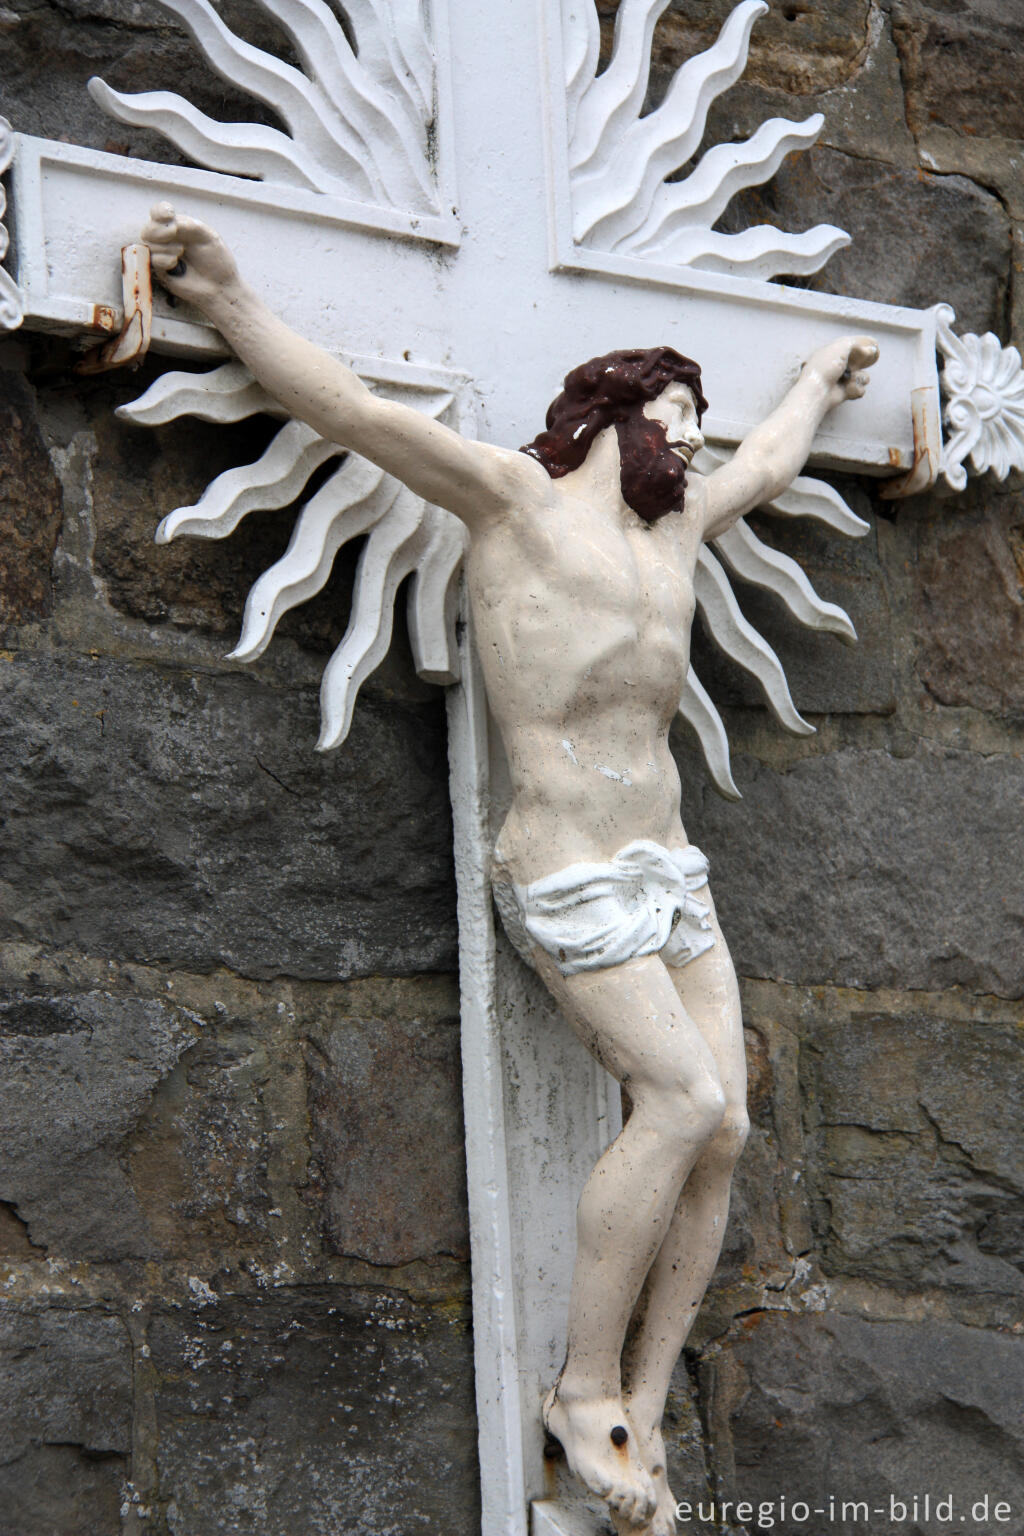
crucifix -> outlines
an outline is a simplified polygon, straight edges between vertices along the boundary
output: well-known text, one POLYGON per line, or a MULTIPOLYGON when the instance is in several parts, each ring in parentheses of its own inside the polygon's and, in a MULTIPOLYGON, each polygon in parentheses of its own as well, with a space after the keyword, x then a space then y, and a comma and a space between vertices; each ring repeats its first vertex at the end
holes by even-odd
MULTIPOLYGON (((250 284, 297 332, 311 335, 393 399, 508 451, 537 434, 537 417, 569 364, 637 345, 699 357, 710 406, 686 456, 708 478, 741 474, 744 458, 730 453, 777 406, 809 357, 843 357, 827 384, 840 391, 803 445, 817 462, 888 475, 894 495, 967 479, 962 460, 1002 473, 1021 460, 1020 360, 989 338, 954 338, 947 310, 909 311, 775 287, 772 275, 814 272, 847 237, 826 225, 796 236, 763 227, 727 237, 712 228, 734 190, 767 179, 788 151, 814 141, 822 123, 767 122, 746 144, 714 146, 682 180, 665 181, 700 148, 708 104, 740 75, 761 0, 739 4, 712 48, 683 65, 659 109, 642 116, 651 34, 664 0, 623 0, 610 64, 598 73, 598 26, 590 0, 569 0, 537 17, 369 0, 346 5, 352 43, 320 0, 265 0, 303 67, 289 66, 234 37, 205 0, 167 0, 214 67, 275 108, 289 130, 212 123, 179 97, 121 97, 94 81, 95 98, 121 120, 157 127, 210 170, 186 171, 13 136, 2 151, 13 163, 17 261, 0 291, 6 321, 118 337, 106 360, 122 361, 146 341, 173 354, 217 360, 226 349, 200 312, 147 301, 136 270, 119 296, 108 253, 136 241, 149 206, 164 199, 215 225, 239 254, 250 284), (843 401, 842 378, 873 358, 849 347, 852 330, 877 339, 880 353, 867 396, 843 401), (943 352, 951 438, 942 442, 936 348, 943 352)), ((621 1126, 616 1092, 578 1044, 552 1027, 553 997, 494 934, 487 881, 492 845, 512 801, 514 775, 488 716, 469 629, 456 630, 456 579, 466 542, 461 526, 417 491, 446 500, 428 485, 405 487, 352 453, 306 503, 287 553, 251 592, 237 657, 258 656, 282 612, 320 588, 343 541, 368 531, 349 633, 324 672, 322 748, 344 742, 359 685, 386 650, 397 586, 411 574, 409 626, 420 674, 452 685, 449 704, 463 983, 464 1061, 485 1535, 523 1533, 532 1497, 534 1532, 595 1530, 601 1512, 545 1484, 539 1400, 559 1370, 569 1267, 565 1241, 583 1179, 621 1126)), ((739 611, 726 571, 777 591, 798 620, 850 637, 849 619, 814 593, 800 570, 738 522, 724 522, 694 557, 693 594, 720 645, 756 676, 784 726, 804 731, 776 657, 739 611)), ((307 420, 288 419, 263 459, 215 480, 197 506, 170 511, 160 535, 226 536, 250 508, 286 505, 342 448, 307 420)), ((190 411, 223 421, 279 406, 237 361, 204 374, 168 373, 125 413, 144 426, 190 411)), ((679 709, 698 731, 715 783, 735 795, 722 719, 692 670, 679 680, 679 709)), ((843 533, 858 532, 854 516, 821 481, 762 487, 782 515, 815 515, 843 533)), ((649 397, 680 445, 694 425, 701 387, 692 377, 649 397)), ((639 1529, 650 1514, 634 1494, 616 1510, 639 1529)), ((183 255, 182 284, 194 258, 178 239, 169 271, 183 255)), ((573 1437, 549 1404, 548 1429, 573 1437)))

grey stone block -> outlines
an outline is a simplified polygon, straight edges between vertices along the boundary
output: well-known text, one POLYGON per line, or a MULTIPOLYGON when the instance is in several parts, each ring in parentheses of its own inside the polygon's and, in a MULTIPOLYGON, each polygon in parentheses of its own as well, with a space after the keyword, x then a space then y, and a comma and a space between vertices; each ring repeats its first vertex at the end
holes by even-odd
POLYGON ((129 1163, 134 1194, 145 1216, 152 1251, 168 1259, 184 1260, 206 1274, 229 1262, 254 1262, 254 1251, 271 1269, 287 1236, 270 1175, 270 1165, 304 1128, 276 1124, 272 1096, 266 1092, 271 1076, 285 1078, 296 1071, 294 1042, 261 1040, 259 1032, 215 1025, 160 1085, 135 1128, 129 1144, 129 1163))
MULTIPOLYGON (((704 145, 746 139, 767 119, 778 116, 799 121, 818 111, 825 117, 821 143, 886 164, 918 165, 917 148, 907 124, 900 64, 887 12, 863 0, 843 0, 827 6, 789 4, 772 8, 754 27, 747 68, 740 80, 711 106, 704 145)), ((656 62, 649 101, 660 99, 672 69, 712 42, 733 7, 729 0, 675 0, 655 36, 656 62)))
POLYGON ((320 978, 454 968, 456 941, 450 820, 440 705, 411 711, 363 700, 343 751, 318 757, 315 699, 274 690, 252 677, 177 672, 63 654, 24 656, 4 664, 6 687, 0 697, 0 773, 4 782, 5 820, 0 839, 5 936, 79 947, 89 953, 203 971, 220 964, 249 975, 287 974, 320 978))
POLYGON ((42 1310, 6 1302, 0 1317, 0 1536, 104 1536, 120 1529, 119 1506, 131 1443, 132 1372, 130 1342, 121 1321, 100 1311, 42 1310))
POLYGON ((850 1020, 823 1017, 801 1046, 801 1079, 809 1134, 808 1168, 825 1270, 870 1278, 902 1288, 947 1285, 983 1293, 1024 1294, 1024 1253, 1014 1240, 1024 1228, 1024 1144, 1018 1107, 1024 1098, 1024 1064, 1017 1030, 1003 1024, 954 1022, 919 1011, 895 1020, 873 1010, 868 1001, 850 1020))
POLYGON ((1018 718, 1024 715, 1024 671, 1019 662, 1024 649, 1024 534, 1018 497, 999 493, 992 483, 974 483, 958 502, 956 516, 950 516, 947 503, 932 504, 912 513, 904 538, 913 541, 915 579, 910 592, 910 619, 917 634, 915 671, 930 696, 941 705, 973 708, 1018 718))
MULTIPOLYGON (((802 95, 833 89, 848 80, 862 60, 870 13, 870 0, 835 0, 834 4, 816 9, 772 8, 754 28, 746 74, 753 82, 802 95)), ((655 38, 658 70, 654 82, 658 88, 668 72, 698 51, 709 47, 735 7, 732 0, 674 0, 655 38)), ((601 10, 612 11, 614 7, 602 5, 601 10)))
POLYGON ((471 1342, 465 1320, 445 1310, 430 1311, 394 1293, 312 1288, 260 1298, 222 1300, 192 1314, 168 1311, 155 1317, 150 1332, 152 1360, 159 1379, 156 1401, 159 1501, 172 1536, 307 1536, 477 1536, 479 1515, 471 1342))
POLYGON ((156 1002, 93 992, 84 994, 3 996, 0 1002, 0 1123, 5 1127, 0 1162, 0 1197, 16 1209, 32 1243, 61 1258, 114 1260, 151 1253, 146 1225, 124 1165, 122 1144, 156 1086, 195 1038, 196 1022, 181 1010, 156 1002))
POLYGON ((916 133, 935 122, 971 136, 997 136, 1013 140, 1024 140, 1024 106, 1021 101, 1017 63, 1024 48, 1024 18, 1018 6, 994 3, 990 0, 959 0, 952 5, 930 3, 926 0, 893 0, 892 17, 905 82, 909 122, 916 133))
POLYGON ((50 570, 61 521, 61 492, 40 435, 33 394, 19 373, 0 369, 0 442, 3 446, 3 472, 0 481, 0 630, 13 622, 44 617, 50 608, 50 570))
POLYGON ((780 1536, 826 1528, 850 1536, 869 1531, 884 1536, 904 1536, 910 1528, 932 1536, 955 1528, 984 1536, 1003 1536, 1014 1527, 991 1513, 996 1502, 1008 1502, 1015 1517, 1024 1505, 1024 1340, 941 1322, 871 1322, 850 1316, 761 1313, 706 1358, 701 1375, 722 1489, 731 1499, 769 1505, 780 1536), (935 1499, 950 1496, 956 1506, 952 1522, 914 1518, 909 1501, 928 1492, 935 1499), (797 1501, 828 1514, 834 1497, 835 1518, 817 1526, 813 1518, 779 1518, 783 1497, 789 1513, 797 1501), (972 1507, 988 1494, 989 1517, 971 1520, 972 1507), (892 1518, 891 1498, 908 1504, 904 1518, 892 1518), (861 1506, 842 1513, 843 1502, 861 1506))
POLYGON ((898 758, 880 750, 844 750, 801 759, 782 772, 747 757, 733 760, 743 799, 737 806, 721 801, 689 759, 684 774, 684 817, 688 834, 711 858, 711 881, 724 931, 741 975, 779 980, 932 989, 954 986, 1016 998, 1024 989, 1024 851, 1021 847, 1021 764, 1015 755, 950 752, 921 743, 913 757, 898 758))
POLYGON ((312 1162, 323 1199, 325 1237, 332 1251, 378 1264, 397 1265, 443 1253, 461 1259, 469 1258, 458 1020, 435 1025, 397 1018, 380 1022, 345 1017, 311 1034, 306 1043, 312 1127, 312 1162))
POLYGON ((441 1287, 440 1268, 459 1289, 461 1257, 468 1254, 455 978, 372 979, 342 983, 248 983, 220 974, 205 978, 174 977, 174 995, 206 1020, 201 1036, 157 1087, 128 1139, 125 1159, 154 1255, 206 1277, 226 1269, 311 1283, 328 1275, 339 1279, 339 1252, 361 1271, 363 1255, 374 1264, 432 1260, 432 1295, 441 1287), (439 1255, 460 1255, 455 1263, 437 1260, 439 1255))
POLYGON ((804 229, 823 221, 855 233, 852 243, 832 257, 819 275, 799 281, 801 286, 893 304, 925 308, 941 300, 954 306, 961 329, 978 332, 1001 328, 1011 269, 1011 224, 999 199, 963 176, 931 176, 916 167, 890 165, 817 146, 784 165, 766 187, 738 194, 718 226, 728 232, 766 221, 785 229, 804 229))

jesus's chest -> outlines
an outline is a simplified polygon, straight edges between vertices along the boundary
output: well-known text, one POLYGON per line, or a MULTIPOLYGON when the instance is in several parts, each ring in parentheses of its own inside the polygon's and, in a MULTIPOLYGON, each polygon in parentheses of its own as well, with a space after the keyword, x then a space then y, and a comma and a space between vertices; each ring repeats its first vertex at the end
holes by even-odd
POLYGON ((551 527, 524 537, 506 536, 479 546, 470 567, 479 639, 496 644, 504 654, 545 653, 551 663, 567 650, 577 657, 641 652, 655 664, 681 658, 686 654, 694 607, 692 554, 666 530, 639 524, 636 530, 605 526, 595 520, 583 529, 553 521, 551 527))

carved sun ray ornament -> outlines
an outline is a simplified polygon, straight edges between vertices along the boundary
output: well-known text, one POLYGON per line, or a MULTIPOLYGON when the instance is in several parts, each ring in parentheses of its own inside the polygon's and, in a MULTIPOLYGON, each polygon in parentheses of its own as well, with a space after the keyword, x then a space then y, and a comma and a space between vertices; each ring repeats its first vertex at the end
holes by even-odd
MULTIPOLYGON (((712 228, 737 190, 766 182, 789 152, 815 143, 824 121, 819 113, 802 123, 772 118, 742 144, 713 145, 695 162, 711 105, 744 72, 753 24, 768 10, 762 0, 741 0, 711 47, 680 66, 658 108, 641 117, 649 77, 653 32, 669 0, 621 0, 610 62, 598 75, 600 29, 593 0, 560 0, 566 83, 567 162, 574 242, 598 258, 759 279, 816 271, 849 237, 827 224, 796 235, 765 226, 725 236, 712 228)), ((253 123, 217 123, 174 92, 122 95, 96 79, 89 86, 99 105, 119 120, 157 130, 194 161, 217 172, 428 218, 440 208, 434 149, 436 65, 424 0, 344 0, 345 30, 323 0, 256 0, 288 37, 301 68, 285 63, 230 32, 208 0, 158 0, 185 24, 208 63, 231 83, 272 108, 288 131, 253 123)), ((348 731, 358 688, 386 651, 397 588, 412 573, 408 622, 420 676, 443 683, 456 678, 453 624, 455 581, 465 539, 460 525, 349 455, 302 508, 288 552, 251 591, 236 659, 253 659, 268 645, 281 614, 321 589, 342 543, 365 534, 349 633, 323 675, 321 748, 340 745, 348 731)), ((817 595, 797 563, 761 542, 743 521, 702 554, 695 589, 705 626, 717 646, 755 678, 783 728, 802 734, 814 729, 797 713, 779 658, 744 617, 730 579, 773 590, 799 624, 856 639, 849 616, 817 595)), ((954 336, 951 309, 939 305, 936 316, 949 437, 941 469, 954 490, 966 485, 967 467, 1004 476, 1024 463, 1024 378, 1018 353, 990 336, 954 336)), ((162 521, 159 537, 226 537, 248 511, 294 502, 317 469, 343 454, 297 422, 287 421, 261 460, 220 475, 195 507, 178 509, 162 521)), ((225 423, 260 411, 282 414, 239 363, 204 374, 169 373, 121 414, 142 426, 190 414, 225 423)), ((724 721, 692 669, 679 708, 699 738, 713 779, 722 794, 736 798, 724 721)), ((852 537, 868 531, 827 484, 801 477, 767 510, 783 516, 811 516, 852 537)), ((13 329, 22 318, 21 294, 11 277, 0 269, 0 328, 13 329)), ((451 397, 419 389, 411 400, 438 414, 448 409, 451 397)), ((723 462, 727 450, 708 447, 694 465, 706 474, 723 462)), ((0 172, 11 162, 14 135, 0 119, 0 172)), ((0 223, 0 260, 8 246, 0 223)))
POLYGON ((330 7, 321 0, 255 0, 285 33, 302 66, 301 70, 246 42, 225 25, 209 0, 157 0, 161 6, 182 21, 210 66, 226 80, 272 108, 286 125, 288 133, 258 123, 216 122, 178 94, 164 91, 125 95, 95 77, 88 87, 98 105, 118 121, 158 131, 195 163, 213 170, 413 212, 435 213, 440 209, 432 169, 430 144, 434 113, 433 58, 419 0, 346 0, 345 11, 355 39, 354 49, 330 7))
POLYGON ((613 51, 608 67, 596 75, 600 41, 597 11, 590 0, 562 0, 573 233, 577 245, 622 255, 765 279, 781 274, 804 275, 815 272, 851 238, 833 225, 819 225, 802 234, 790 234, 764 224, 733 235, 715 232, 713 227, 737 191, 766 182, 778 169, 787 154, 815 143, 825 121, 819 112, 800 124, 779 117, 765 122, 747 142, 712 146, 682 180, 666 180, 684 168, 700 148, 710 105, 739 79, 745 69, 753 24, 770 9, 764 0, 745 0, 728 16, 714 45, 678 68, 659 107, 640 116, 648 85, 654 27, 670 0, 622 0, 616 15, 613 51))
MULTIPOLYGON (((735 236, 715 236, 710 227, 736 189, 767 180, 790 149, 815 141, 823 122, 820 114, 801 125, 773 119, 744 146, 717 146, 684 182, 663 181, 693 153, 703 134, 708 107, 744 70, 752 25, 767 8, 760 0, 745 0, 731 15, 714 47, 681 66, 661 107, 641 120, 654 26, 669 0, 625 0, 618 12, 613 60, 595 79, 599 33, 595 6, 565 2, 564 18, 571 76, 568 92, 577 223, 589 243, 757 276, 814 271, 849 237, 827 225, 797 237, 762 229, 735 236)), ((251 588, 234 660, 252 661, 265 650, 283 613, 321 591, 342 544, 368 533, 359 565, 349 630, 324 672, 321 689, 321 751, 345 741, 360 686, 387 652, 398 586, 412 573, 407 622, 419 676, 446 684, 459 676, 453 628, 456 577, 466 541, 462 525, 351 454, 301 510, 286 554, 251 588)), ((167 92, 124 98, 96 80, 89 87, 101 105, 121 120, 157 128, 186 152, 217 168, 333 190, 328 173, 330 132, 342 166, 354 140, 338 123, 361 124, 366 166, 394 162, 393 145, 369 155, 376 119, 358 117, 367 86, 351 101, 345 86, 358 70, 393 91, 396 59, 416 58, 415 5, 395 3, 395 31, 385 26, 386 0, 361 0, 347 7, 358 40, 367 40, 357 59, 321 0, 259 0, 284 26, 311 74, 318 44, 338 68, 322 68, 311 102, 296 108, 297 72, 230 34, 206 0, 159 0, 184 21, 214 68, 278 110, 295 135, 290 150, 278 132, 255 125, 216 125, 167 92)), ((775 592, 797 623, 856 641, 854 626, 842 609, 821 599, 795 561, 764 544, 743 521, 701 553, 694 590, 706 630, 721 651, 756 680, 781 726, 798 735, 814 731, 796 710, 779 657, 742 614, 725 566, 740 580, 775 592)), ((316 470, 343 451, 294 420, 287 421, 259 461, 220 474, 195 506, 178 508, 162 519, 156 539, 227 537, 249 511, 291 504, 316 470)), ((138 425, 157 425, 187 414, 228 423, 259 412, 283 414, 241 364, 231 362, 206 374, 168 373, 119 415, 138 425)), ((679 706, 699 739, 712 779, 723 796, 738 799, 724 721, 692 667, 679 706)), ((861 536, 869 529, 825 482, 802 477, 768 509, 781 515, 815 517, 843 534, 861 536)), ((426 66, 403 77, 402 110, 424 129, 426 66)), ((730 456, 707 446, 693 467, 709 474, 730 456)), ((431 398, 433 415, 450 407, 450 396, 431 398)), ((348 195, 367 193, 357 181, 348 181, 348 195)))
MULTIPOLYGON (((468 538, 462 524, 450 514, 421 500, 368 462, 323 439, 303 423, 288 418, 258 461, 222 472, 196 504, 169 511, 156 530, 158 544, 181 536, 226 539, 249 512, 291 505, 320 467, 339 457, 344 461, 301 509, 285 556, 259 578, 248 595, 240 639, 229 658, 245 662, 257 659, 267 647, 283 614, 314 596, 327 582, 336 553, 351 539, 369 534, 360 559, 348 633, 326 666, 322 682, 320 751, 340 746, 347 736, 360 686, 384 657, 391 638, 395 597, 403 578, 413 575, 406 614, 417 673, 426 681, 447 684, 459 679, 454 624, 457 579, 468 538)), ((810 734, 814 729, 796 710, 779 657, 742 614, 725 567, 743 582, 774 592, 797 623, 854 642, 857 634, 847 613, 819 596, 796 561, 768 545, 742 520, 700 554, 694 590, 708 635, 723 653, 756 680, 779 723, 793 734, 810 734)), ((154 427, 187 415, 226 424, 260 413, 283 415, 242 364, 233 361, 204 374, 173 372, 161 376, 139 400, 119 407, 118 416, 134 425, 154 427)), ((720 713, 691 666, 679 711, 697 733, 712 779, 723 796, 740 798, 731 770, 727 734, 720 713)), ((861 537, 870 529, 826 482, 801 476, 765 510, 784 517, 812 517, 844 535, 861 537)), ((404 396, 436 418, 451 408, 451 395, 414 392, 404 396)), ((731 454, 705 446, 693 461, 695 470, 711 474, 731 454)))
MULTIPOLYGON (((764 543, 741 517, 733 527, 713 541, 715 553, 706 546, 700 551, 695 578, 695 596, 707 634, 721 651, 755 679, 778 722, 793 735, 808 735, 815 730, 796 710, 779 657, 743 615, 724 565, 741 581, 775 593, 793 619, 805 627, 834 634, 847 643, 856 643, 855 627, 844 609, 819 597, 797 561, 764 543)), ((720 714, 691 665, 678 711, 697 733, 712 780, 725 798, 741 799, 732 774, 727 734, 720 714)), ((763 510, 785 518, 810 517, 847 536, 863 537, 871 526, 852 512, 835 488, 816 478, 802 476, 763 510)), ((694 468, 709 475, 729 459, 732 454, 706 446, 694 457, 694 468)))
MULTIPOLYGON (((217 475, 196 504, 175 509, 163 518, 155 535, 159 544, 183 535, 217 540, 229 536, 249 512, 288 506, 298 498, 318 468, 340 459, 322 486, 302 504, 287 550, 255 583, 246 602, 241 635, 230 659, 252 662, 265 651, 283 614, 319 593, 328 580, 336 554, 349 540, 366 535, 358 566, 349 625, 344 638, 327 663, 322 679, 320 751, 341 745, 348 733, 359 688, 386 655, 392 634, 395 600, 402 581, 412 575, 407 607, 408 631, 418 674, 427 681, 447 685, 459 679, 455 626, 458 577, 468 536, 458 518, 424 501, 371 463, 325 440, 304 424, 288 418, 258 461, 217 475)), ((189 415, 227 424, 259 413, 283 414, 240 363, 227 363, 207 374, 174 372, 163 375, 136 401, 118 408, 118 415, 133 424, 152 427, 189 415)), ((430 416, 442 417, 453 405, 451 394, 405 391, 389 385, 388 394, 414 402, 430 416)))

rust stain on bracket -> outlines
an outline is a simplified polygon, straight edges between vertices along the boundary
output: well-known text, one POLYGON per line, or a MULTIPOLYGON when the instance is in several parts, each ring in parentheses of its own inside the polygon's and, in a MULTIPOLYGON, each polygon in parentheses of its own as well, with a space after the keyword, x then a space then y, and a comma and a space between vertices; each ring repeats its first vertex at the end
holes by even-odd
MULTIPOLYGON (((149 248, 141 243, 123 247, 121 254, 124 321, 117 336, 103 345, 88 352, 75 366, 75 373, 87 375, 124 367, 138 362, 145 356, 150 344, 152 324, 152 281, 149 248)), ((110 307, 97 305, 95 309, 96 325, 105 330, 113 330, 116 325, 116 314, 110 307)))
MULTIPOLYGON (((885 482, 880 489, 881 498, 888 500, 905 498, 925 490, 935 483, 941 466, 941 426, 936 440, 935 427, 938 417, 933 407, 934 389, 930 386, 923 386, 911 391, 911 402, 914 449, 914 461, 910 470, 898 478, 885 482)), ((890 450, 890 458, 897 454, 898 450, 890 450)))

